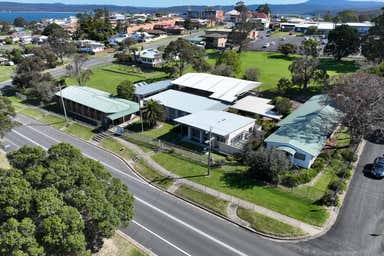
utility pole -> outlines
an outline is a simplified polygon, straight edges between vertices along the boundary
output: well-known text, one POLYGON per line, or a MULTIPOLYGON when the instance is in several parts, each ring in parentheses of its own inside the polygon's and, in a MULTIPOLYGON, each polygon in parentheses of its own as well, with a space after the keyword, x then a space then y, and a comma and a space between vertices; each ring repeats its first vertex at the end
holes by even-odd
POLYGON ((62 93, 62 89, 61 84, 59 81, 58 85, 60 93, 60 96, 62 104, 63 109, 66 122, 68 121, 66 110, 65 104, 63 98, 62 93))
POLYGON ((212 127, 210 127, 209 136, 209 141, 208 156, 208 165, 207 176, 210 176, 211 166, 211 159, 212 143, 212 127))
POLYGON ((143 102, 141 96, 139 96, 139 106, 140 114, 141 124, 142 134, 144 131, 144 125, 143 125, 144 123, 143 119, 142 110, 143 102))

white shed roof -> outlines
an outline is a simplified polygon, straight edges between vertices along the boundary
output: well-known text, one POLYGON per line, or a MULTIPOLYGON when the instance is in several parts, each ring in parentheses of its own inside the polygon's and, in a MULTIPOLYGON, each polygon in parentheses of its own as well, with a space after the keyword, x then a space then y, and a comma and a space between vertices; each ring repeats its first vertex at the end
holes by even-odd
POLYGON ((228 102, 232 102, 236 100, 238 96, 255 88, 261 85, 261 83, 252 81, 237 79, 238 78, 227 77, 215 75, 204 73, 188 73, 173 81, 173 84, 189 88, 210 92, 213 93, 209 96, 212 98, 228 102))
POLYGON ((256 122, 256 120, 254 119, 242 116, 227 112, 221 111, 205 110, 175 119, 174 121, 178 123, 197 128, 208 132, 211 128, 213 133, 222 136, 226 136, 236 131, 256 122))
POLYGON ((232 106, 230 107, 232 108, 252 113, 271 118, 277 120, 281 120, 282 116, 273 111, 274 107, 273 105, 269 104, 271 100, 254 96, 248 96, 244 98, 243 98, 238 101, 232 106))

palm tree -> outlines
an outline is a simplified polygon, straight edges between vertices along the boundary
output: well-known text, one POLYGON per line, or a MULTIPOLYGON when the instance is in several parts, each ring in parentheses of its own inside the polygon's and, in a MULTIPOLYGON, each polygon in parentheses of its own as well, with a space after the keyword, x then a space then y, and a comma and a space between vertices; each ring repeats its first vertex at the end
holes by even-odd
POLYGON ((164 121, 165 119, 165 110, 163 106, 156 101, 151 99, 146 102, 143 111, 143 118, 150 128, 152 128, 156 125, 158 121, 164 121))

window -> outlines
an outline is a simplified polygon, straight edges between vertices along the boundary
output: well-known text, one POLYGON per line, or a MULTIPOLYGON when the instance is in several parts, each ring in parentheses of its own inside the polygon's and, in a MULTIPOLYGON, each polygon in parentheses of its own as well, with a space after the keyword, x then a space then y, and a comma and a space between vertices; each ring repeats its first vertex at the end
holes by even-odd
POLYGON ((305 161, 306 157, 305 154, 298 153, 296 152, 294 156, 294 158, 298 160, 305 161))

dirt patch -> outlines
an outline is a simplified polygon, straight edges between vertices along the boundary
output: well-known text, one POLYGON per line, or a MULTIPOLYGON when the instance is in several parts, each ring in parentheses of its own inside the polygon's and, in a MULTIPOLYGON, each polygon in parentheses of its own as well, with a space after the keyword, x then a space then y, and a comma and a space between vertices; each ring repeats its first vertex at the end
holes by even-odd
POLYGON ((6 157, 6 155, 4 151, 0 150, 0 168, 3 169, 9 169, 10 167, 9 163, 6 157))

